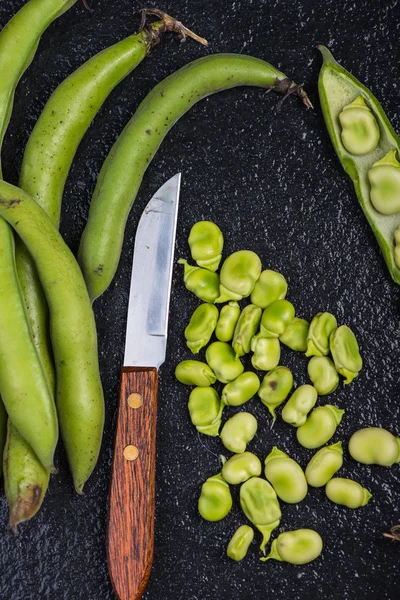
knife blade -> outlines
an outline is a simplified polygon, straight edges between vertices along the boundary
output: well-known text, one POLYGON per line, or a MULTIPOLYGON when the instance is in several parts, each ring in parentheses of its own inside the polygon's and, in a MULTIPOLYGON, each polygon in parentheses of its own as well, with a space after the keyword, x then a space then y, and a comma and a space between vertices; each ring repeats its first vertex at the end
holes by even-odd
POLYGON ((121 600, 138 600, 144 592, 150 573, 153 554, 154 525, 156 428, 158 369, 165 360, 169 307, 181 176, 179 172, 164 184, 156 193, 147 205, 140 219, 135 239, 126 333, 124 364, 121 375, 120 395, 109 497, 107 543, 107 558, 110 577, 117 597, 121 600))

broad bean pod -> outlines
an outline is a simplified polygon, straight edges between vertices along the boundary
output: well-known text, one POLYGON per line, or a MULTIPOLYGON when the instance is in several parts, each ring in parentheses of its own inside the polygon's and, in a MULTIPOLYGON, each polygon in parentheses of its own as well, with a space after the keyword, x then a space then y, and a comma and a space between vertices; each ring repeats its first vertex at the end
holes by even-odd
POLYGON ((327 497, 334 503, 345 506, 352 509, 359 508, 366 505, 372 497, 372 494, 358 483, 350 479, 344 478, 332 478, 327 484, 325 489, 327 497))
POLYGON ((293 93, 301 97, 305 106, 312 106, 302 87, 297 86, 282 73, 266 62, 249 56, 234 54, 215 54, 195 61, 178 70, 156 86, 142 102, 114 145, 101 170, 90 206, 89 218, 82 237, 78 255, 92 301, 106 290, 114 276, 119 260, 126 221, 145 172, 165 136, 177 120, 199 100, 218 91, 246 85, 268 88, 283 94, 293 93))
POLYGON ((338 442, 335 444, 324 447, 317 451, 315 455, 311 459, 306 467, 305 474, 308 484, 314 487, 321 487, 325 485, 341 467, 343 463, 343 455, 342 442, 338 442))
POLYGON ((302 501, 306 496, 308 489, 306 478, 302 469, 298 463, 284 452, 275 447, 272 450, 267 456, 264 463, 265 467, 264 472, 266 478, 272 485, 278 497, 286 503, 297 503, 302 501))
POLYGON ((275 409, 285 401, 293 386, 293 376, 290 370, 286 367, 282 366, 278 366, 265 375, 262 381, 258 394, 262 402, 268 409, 274 420, 276 419, 275 409))
POLYGON ((304 447, 311 449, 317 448, 328 442, 333 436, 342 419, 345 411, 334 406, 329 404, 315 408, 312 412, 303 425, 298 428, 296 434, 298 442, 304 447))
POLYGON ((201 267, 214 271, 218 269, 222 256, 224 241, 222 233, 219 227, 214 223, 210 221, 199 221, 192 226, 188 239, 188 242, 193 260, 201 267))
POLYGON ((285 532, 280 534, 272 543, 270 553, 265 557, 261 558, 262 562, 272 559, 297 565, 301 565, 306 564, 314 560, 321 554, 323 547, 323 543, 321 537, 316 531, 309 529, 300 529, 298 530, 285 532))
POLYGON ((50 310, 51 322, 51 334, 57 377, 56 399, 59 410, 61 430, 76 489, 80 494, 85 483, 95 467, 100 449, 104 420, 104 401, 99 372, 96 329, 91 305, 83 278, 75 259, 51 221, 42 208, 23 191, 5 182, 0 182, 0 215, 10 223, 27 247, 35 262, 50 310))
POLYGON ((227 549, 227 553, 228 557, 236 561, 242 560, 246 555, 249 547, 254 538, 254 530, 250 526, 246 525, 241 525, 236 531, 232 537, 228 545, 227 549))
MULTIPOLYGON (((396 283, 400 283, 400 267, 395 263, 393 235, 400 223, 400 215, 384 215, 376 210, 371 200, 368 174, 375 163, 383 158, 391 151, 400 151, 400 140, 389 121, 380 104, 373 94, 352 75, 336 62, 329 50, 323 46, 318 46, 323 58, 323 64, 319 76, 318 87, 322 110, 327 128, 336 153, 343 167, 352 180, 359 203, 376 238, 391 276, 396 283), (367 143, 363 143, 358 140, 356 145, 359 149, 363 146, 362 153, 354 154, 354 146, 347 149, 343 142, 339 117, 345 107, 349 107, 358 98, 362 99, 369 112, 363 111, 363 116, 370 121, 366 131, 367 143), (380 133, 378 141, 377 130, 372 121, 376 121, 380 133)), ((352 119, 352 125, 356 122, 360 115, 360 108, 352 119)), ((356 129, 359 133, 365 127, 356 129)), ((391 186, 394 180, 387 180, 391 186)), ((351 134, 354 141, 354 129, 351 134)))
POLYGON ((382 428, 374 427, 359 429, 352 435, 349 441, 349 452, 353 459, 364 464, 375 464, 383 466, 391 466, 396 463, 400 463, 400 438, 393 435, 388 431, 382 428))
MULTIPOLYGON (((131 35, 97 54, 77 69, 60 84, 49 98, 28 140, 22 162, 19 187, 27 193, 44 209, 55 225, 59 226, 61 205, 65 184, 76 150, 95 116, 111 92, 145 57, 160 40, 165 31, 193 34, 172 18, 156 10, 161 19, 143 28, 139 33, 131 35)), ((26 304, 34 339, 51 384, 54 389, 54 369, 49 341, 48 310, 33 261, 23 244, 16 239, 16 262, 18 274, 26 304)), ((29 28, 43 19, 48 20, 48 12, 52 5, 70 5, 74 2, 40 0, 32 1, 28 4, 36 4, 38 11, 30 15, 29 28)))
POLYGON ((275 491, 269 482, 259 477, 252 477, 242 484, 240 491, 240 501, 241 507, 245 515, 262 534, 262 540, 260 548, 265 554, 265 547, 269 540, 273 530, 278 527, 280 523, 281 513, 279 502, 275 491))
MULTIPOLYGON (((15 267, 13 234, 8 225, 0 216, 0 322, 1 326, 0 345, 0 392, 9 417, 20 433, 31 446, 44 466, 49 469, 53 467, 54 452, 58 439, 58 423, 53 394, 44 370, 38 356, 29 325, 15 267)), ((1 186, 8 185, 0 181, 1 186)))
POLYGON ((40 508, 49 483, 50 473, 40 462, 31 447, 19 433, 9 419, 7 438, 4 454, 4 487, 9 509, 9 525, 16 534, 19 524, 32 518, 40 508))

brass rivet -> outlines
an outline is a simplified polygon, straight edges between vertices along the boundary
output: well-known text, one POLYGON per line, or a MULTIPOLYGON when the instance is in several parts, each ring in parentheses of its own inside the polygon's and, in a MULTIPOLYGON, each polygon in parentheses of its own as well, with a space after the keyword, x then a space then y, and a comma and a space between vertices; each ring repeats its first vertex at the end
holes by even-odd
POLYGON ((137 459, 139 454, 139 451, 137 447, 133 445, 129 445, 124 448, 123 454, 125 459, 129 461, 133 461, 137 459))
POLYGON ((143 398, 141 394, 137 393, 133 393, 129 395, 128 399, 128 403, 130 407, 136 409, 143 405, 143 398))

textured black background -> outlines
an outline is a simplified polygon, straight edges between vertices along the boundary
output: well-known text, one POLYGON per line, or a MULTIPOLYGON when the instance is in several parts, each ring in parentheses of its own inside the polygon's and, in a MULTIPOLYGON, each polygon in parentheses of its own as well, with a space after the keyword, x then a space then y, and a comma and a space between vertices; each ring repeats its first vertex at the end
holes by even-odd
MULTIPOLYGON (((345 440, 360 426, 379 425, 399 434, 399 297, 348 181, 331 147, 319 107, 316 84, 321 61, 314 45, 319 42, 330 46, 338 60, 364 82, 380 99, 396 130, 400 129, 398 106, 398 35, 399 5, 397 1, 309 1, 221 0, 217 2, 173 0, 160 6, 209 39, 209 48, 169 39, 155 50, 109 97, 79 148, 66 188, 61 231, 73 250, 77 249, 98 171, 114 140, 148 91, 161 79, 192 59, 214 52, 240 52, 262 57, 306 85, 316 109, 308 112, 295 100, 289 100, 281 112, 276 112, 277 98, 255 89, 234 89, 203 101, 183 117, 168 136, 148 170, 130 218, 120 268, 109 290, 95 303, 107 413, 104 441, 98 466, 81 498, 74 493, 62 448, 58 451, 58 467, 40 513, 14 537, 8 529, 5 495, 0 496, 0 600, 66 599, 105 600, 115 598, 108 578, 105 555, 106 507, 128 294, 134 232, 143 207, 159 186, 179 170, 183 175, 176 257, 188 256, 187 237, 191 224, 200 219, 214 219, 225 232, 226 254, 241 248, 253 249, 260 254, 264 266, 283 271, 289 282, 289 295, 299 315, 309 319, 320 310, 330 310, 357 332, 365 362, 362 374, 348 389, 342 387, 326 400, 346 409, 345 419, 333 441, 345 440)), ((295 567, 275 562, 260 563, 256 541, 243 563, 235 564, 225 556, 227 541, 243 520, 238 504, 225 520, 214 525, 203 521, 195 510, 201 482, 219 470, 218 454, 224 449, 218 440, 198 436, 190 423, 186 407, 188 390, 173 379, 176 362, 189 356, 183 341, 183 327, 199 301, 184 290, 180 265, 175 266, 167 357, 160 373, 155 558, 145 600, 196 600, 268 598, 398 599, 400 546, 385 539, 382 533, 400 520, 400 466, 389 469, 356 465, 347 455, 342 472, 366 485, 374 495, 369 505, 355 512, 329 503, 322 489, 312 489, 302 505, 283 505, 282 530, 314 526, 323 537, 325 546, 322 556, 309 566, 295 567)), ((36 58, 18 86, 15 108, 3 151, 5 178, 16 184, 24 146, 35 121, 50 93, 65 77, 95 53, 137 29, 139 4, 130 0, 90 0, 96 12, 90 15, 79 3, 45 32, 36 58)), ((259 418, 259 432, 249 447, 263 459, 275 443, 305 465, 312 453, 297 446, 294 430, 278 422, 271 432, 267 412, 255 398, 247 407, 259 418)), ((281 361, 294 369, 296 384, 306 383, 306 358, 285 350, 281 361)), ((19 0, 0 1, 0 26, 4 25, 23 3, 19 0)))

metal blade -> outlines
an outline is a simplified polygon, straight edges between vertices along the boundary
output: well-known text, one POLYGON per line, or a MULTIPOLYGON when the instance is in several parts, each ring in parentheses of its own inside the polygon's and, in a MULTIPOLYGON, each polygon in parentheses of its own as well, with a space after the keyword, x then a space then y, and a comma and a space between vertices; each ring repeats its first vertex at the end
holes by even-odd
POLYGON ((178 173, 163 185, 156 193, 147 205, 139 222, 135 240, 126 334, 124 366, 159 367, 165 360, 170 295, 177 221, 181 174, 178 173))

